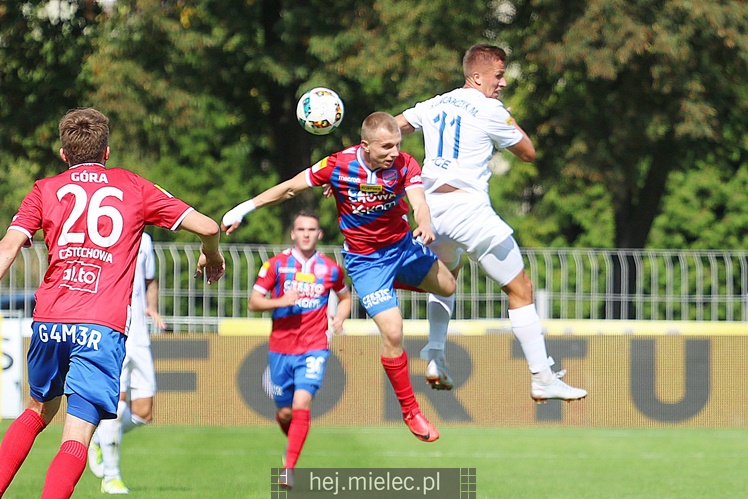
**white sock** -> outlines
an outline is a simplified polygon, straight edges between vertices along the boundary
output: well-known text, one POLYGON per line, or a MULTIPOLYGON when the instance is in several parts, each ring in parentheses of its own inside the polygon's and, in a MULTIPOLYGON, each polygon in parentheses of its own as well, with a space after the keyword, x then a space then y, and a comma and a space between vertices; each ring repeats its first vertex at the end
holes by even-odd
POLYGON ((132 420, 133 416, 129 404, 126 404, 126 407, 122 411, 121 417, 122 423, 122 428, 123 434, 128 432, 132 430, 135 426, 132 420))
POLYGON ((145 425, 149 422, 139 416, 135 414, 131 414, 131 419, 130 417, 129 423, 123 426, 124 432, 126 433, 134 429, 145 425))
POLYGON ((429 326, 429 341, 423 348, 420 353, 421 359, 430 360, 437 354, 443 356, 448 330, 449 323, 454 307, 455 299, 455 295, 447 296, 442 296, 429 294, 427 307, 429 326))
POLYGON ((514 309, 509 309, 508 314, 512 330, 515 336, 519 341, 531 372, 540 381, 547 383, 553 381, 553 374, 550 369, 547 352, 540 319, 538 315, 534 304, 514 309))
POLYGON ((122 436, 122 428, 123 406, 127 406, 126 402, 120 401, 118 405, 117 418, 108 420, 102 420, 97 431, 99 434, 99 445, 101 446, 104 469, 104 480, 119 479, 120 475, 119 465, 122 436))

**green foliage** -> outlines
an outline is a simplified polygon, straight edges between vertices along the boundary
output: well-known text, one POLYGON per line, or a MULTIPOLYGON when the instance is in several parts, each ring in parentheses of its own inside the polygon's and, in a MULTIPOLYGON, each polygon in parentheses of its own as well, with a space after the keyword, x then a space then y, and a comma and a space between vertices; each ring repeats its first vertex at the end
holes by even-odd
MULTIPOLYGON (((179 3, 156 0, 117 0, 109 10, 87 0, 33 0, 0 4, 0 219, 7 223, 34 179, 55 173, 65 166, 57 155, 57 121, 68 108, 93 105, 111 117, 112 166, 125 166, 151 179, 215 219, 236 204, 293 175, 332 152, 359 141, 359 124, 372 111, 383 110, 396 114, 420 100, 462 85, 461 56, 469 45, 486 40, 509 49, 508 86, 502 97, 539 149, 536 166, 522 165, 503 152, 512 169, 492 181, 491 194, 496 209, 515 228, 522 245, 629 247, 677 245, 739 247, 744 240, 741 173, 748 161, 745 119, 748 103, 748 5, 738 0, 703 3, 675 0, 662 5, 646 0, 528 0, 513 2, 452 1, 270 0, 191 0, 179 3), (340 130, 319 138, 304 132, 295 121, 295 104, 302 92, 317 85, 333 87, 344 99, 347 113, 340 130), (699 183, 699 170, 708 164, 725 185, 699 183), (682 207, 697 184, 702 195, 682 207), (693 221, 685 216, 699 202, 693 221)), ((317 190, 290 202, 250 214, 231 242, 285 242, 291 215, 302 206, 319 209, 327 244, 341 243, 333 202, 317 190)), ((404 138, 403 149, 421 160, 423 149, 419 134, 404 138)), ((160 232, 159 239, 186 239, 192 236, 160 232)))
POLYGON ((575 188, 601 184, 609 192, 615 217, 615 236, 612 244, 622 247, 642 247, 647 241, 652 222, 660 207, 669 172, 690 169, 711 154, 726 155, 741 144, 735 127, 744 129, 743 116, 748 106, 745 93, 748 70, 747 6, 744 2, 728 1, 695 4, 684 0, 668 2, 664 7, 646 0, 628 2, 613 0, 596 2, 580 1, 524 2, 518 5, 516 24, 519 29, 510 32, 514 58, 522 63, 521 123, 535 132, 540 153, 537 165, 544 172, 543 185, 558 184, 561 202, 576 196, 575 188), (580 182, 558 183, 564 177, 577 178, 580 182), (731 132, 727 137, 719 132, 727 127, 731 132))
POLYGON ((748 245, 748 213, 745 208, 748 204, 748 165, 744 165, 735 172, 731 172, 716 166, 701 164, 696 169, 685 172, 677 172, 672 175, 663 204, 663 211, 654 221, 650 245, 654 247, 684 249, 745 249, 748 245))
MULTIPOLYGON (((50 162, 54 149, 49 142, 55 139, 57 119, 68 109, 77 106, 87 87, 85 81, 79 78, 80 67, 85 57, 91 51, 89 33, 95 28, 100 10, 93 2, 63 0, 53 3, 36 0, 20 2, 4 2, 0 7, 0 122, 2 126, 0 137, 0 149, 13 155, 29 157, 35 161, 50 162)), ((46 171, 55 171, 54 167, 46 171)))
POLYGON ((97 25, 100 8, 93 2, 62 0, 54 6, 44 0, 18 2, 3 2, 0 6, 0 224, 6 225, 35 179, 56 173, 65 166, 58 155, 57 124, 62 114, 70 108, 79 106, 88 88, 86 80, 80 77, 80 70, 86 55, 91 52, 91 40, 89 34, 97 25))

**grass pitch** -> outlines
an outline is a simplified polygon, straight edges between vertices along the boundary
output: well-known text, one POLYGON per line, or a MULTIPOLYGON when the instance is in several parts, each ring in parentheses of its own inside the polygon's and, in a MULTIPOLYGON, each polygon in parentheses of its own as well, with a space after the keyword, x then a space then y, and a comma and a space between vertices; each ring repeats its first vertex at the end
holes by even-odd
MULTIPOLYGON (((441 440, 428 444, 417 441, 404 426, 368 427, 313 427, 297 467, 310 468, 477 468, 477 497, 487 499, 514 498, 719 498, 748 497, 748 429, 619 429, 548 427, 538 428, 489 428, 441 426, 441 440)), ((270 498, 270 468, 279 466, 285 438, 275 426, 229 428, 149 426, 125 435, 121 469, 132 498, 270 498)), ((27 460, 7 492, 7 498, 32 498, 40 496, 47 467, 60 445, 61 427, 55 424, 41 434, 27 460)), ((99 481, 86 469, 73 497, 102 499, 99 481)), ((0 431, 4 432, 10 422, 3 421, 0 431)))

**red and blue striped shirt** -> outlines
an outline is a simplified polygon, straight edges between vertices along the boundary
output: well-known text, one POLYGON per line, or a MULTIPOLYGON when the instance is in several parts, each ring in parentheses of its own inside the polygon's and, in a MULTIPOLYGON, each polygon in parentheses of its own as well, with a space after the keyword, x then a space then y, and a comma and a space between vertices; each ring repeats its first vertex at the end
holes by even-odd
POLYGON ((369 254, 402 240, 411 231, 407 216, 410 208, 405 198, 406 191, 413 187, 423 187, 421 179, 421 168, 417 161, 409 154, 401 152, 391 168, 370 170, 364 162, 361 153, 361 146, 357 145, 326 157, 305 171, 308 185, 315 186, 330 184, 334 192, 338 212, 340 229, 344 236, 347 250, 359 254, 369 254))
POLYGON ((343 269, 333 260, 318 251, 307 260, 291 247, 271 258, 262 265, 253 289, 263 294, 271 293, 271 298, 278 298, 291 289, 296 290, 299 296, 294 306, 275 309, 272 314, 272 330, 269 342, 269 351, 285 354, 301 354, 314 350, 329 349, 329 344, 327 311, 330 291, 339 293, 347 289, 343 269))

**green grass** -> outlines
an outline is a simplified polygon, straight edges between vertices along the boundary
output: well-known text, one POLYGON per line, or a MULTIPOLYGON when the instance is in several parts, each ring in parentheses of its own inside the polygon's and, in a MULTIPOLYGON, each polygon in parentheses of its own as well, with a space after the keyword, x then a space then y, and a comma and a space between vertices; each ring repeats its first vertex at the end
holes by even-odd
MULTIPOLYGON (((722 498, 748 497, 748 429, 622 429, 546 427, 542 428, 509 428, 441 427, 441 440, 430 444, 419 442, 402 426, 381 427, 312 427, 298 467, 311 468, 352 468, 477 467, 477 497, 488 499, 511 498, 722 498)), ((228 428, 151 426, 129 433, 125 438, 121 468, 133 498, 270 498, 270 468, 280 466, 280 455, 286 441, 276 427, 246 427, 228 428)), ((29 457, 6 494, 10 498, 34 498, 40 495, 47 466, 59 447, 61 426, 52 426, 40 435, 29 457)), ((102 498, 98 481, 87 469, 76 489, 75 498, 102 498)), ((0 427, 4 433, 9 423, 5 420, 0 427)))

